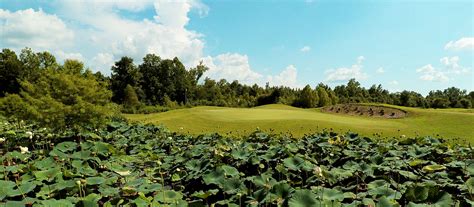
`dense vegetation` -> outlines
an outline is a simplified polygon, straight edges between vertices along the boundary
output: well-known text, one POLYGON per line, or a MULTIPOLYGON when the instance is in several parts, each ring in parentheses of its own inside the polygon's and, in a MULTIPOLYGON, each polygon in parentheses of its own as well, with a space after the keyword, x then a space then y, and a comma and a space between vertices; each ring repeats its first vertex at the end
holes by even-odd
MULTIPOLYGON (((307 108, 326 106, 338 103, 349 103, 372 102, 414 107, 433 108, 471 108, 474 101, 474 92, 469 92, 453 87, 448 88, 442 91, 432 91, 425 97, 415 91, 406 91, 391 93, 380 85, 374 85, 367 89, 361 86, 359 82, 353 79, 346 84, 332 88, 321 83, 314 88, 308 85, 302 89, 284 87, 268 86, 262 87, 255 84, 251 86, 242 84, 237 81, 228 82, 225 78, 218 81, 207 78, 200 80, 208 69, 205 65, 200 64, 193 68, 186 69, 178 58, 170 59, 162 59, 157 55, 149 54, 144 57, 142 63, 137 66, 132 58, 123 57, 112 66, 112 73, 110 77, 104 75, 98 72, 93 74, 90 70, 86 70, 81 62, 74 60, 67 60, 62 65, 56 62, 55 57, 47 52, 34 53, 31 49, 26 48, 17 56, 13 50, 3 49, 0 56, 0 97, 9 96, 10 102, 22 99, 21 103, 36 105, 44 105, 88 109, 90 104, 106 108, 99 108, 91 109, 93 114, 103 112, 107 115, 111 114, 111 106, 104 102, 110 99, 115 103, 123 106, 122 111, 132 113, 163 111, 172 108, 201 105, 227 106, 238 107, 249 107, 266 104, 279 103, 307 108), (70 97, 65 94, 71 94, 76 97, 70 97), (89 84, 94 88, 88 89, 89 84)), ((43 110, 18 106, 15 110, 20 110, 35 117, 39 117, 43 110)), ((15 107, 7 106, 11 112, 15 107)), ((59 116, 69 116, 67 112, 59 116)))
POLYGON ((379 85, 365 90, 355 79, 333 89, 322 83, 313 89, 309 85, 301 89, 240 84, 236 81, 201 79, 207 69, 203 64, 187 70, 177 58, 171 60, 150 54, 145 56, 142 64, 136 66, 131 58, 124 57, 115 63, 110 77, 85 69, 83 63, 75 60, 67 60, 62 64, 57 63, 55 57, 47 52, 36 53, 25 48, 19 56, 9 49, 3 49, 0 55, 0 142, 0 204, 11 206, 212 206, 387 206, 407 205, 412 206, 465 206, 474 204, 474 150, 469 146, 450 144, 436 138, 424 137, 385 141, 379 139, 374 140, 353 134, 339 135, 331 132, 309 135, 297 139, 284 135, 269 135, 259 131, 238 139, 215 134, 194 136, 172 133, 164 128, 151 125, 129 124, 117 118, 120 110, 128 112, 164 111, 170 108, 204 105, 246 107, 274 103, 281 103, 307 108, 354 102, 376 102, 419 107, 471 107, 474 94, 453 87, 442 91, 432 91, 426 98, 415 92, 390 93, 379 85))
POLYGON ((1 147, 0 186, 0 201, 6 202, 6 206, 23 206, 27 204, 38 206, 194 206, 372 206, 466 206, 474 205, 474 150, 470 147, 446 144, 441 140, 427 137, 385 141, 360 137, 355 134, 339 135, 326 132, 307 136, 298 139, 268 135, 257 131, 249 136, 239 139, 222 137, 218 135, 184 136, 171 133, 163 128, 151 125, 132 125, 122 122, 113 122, 100 129, 87 132, 64 131, 58 134, 32 125, 5 123, 0 124, 1 147))

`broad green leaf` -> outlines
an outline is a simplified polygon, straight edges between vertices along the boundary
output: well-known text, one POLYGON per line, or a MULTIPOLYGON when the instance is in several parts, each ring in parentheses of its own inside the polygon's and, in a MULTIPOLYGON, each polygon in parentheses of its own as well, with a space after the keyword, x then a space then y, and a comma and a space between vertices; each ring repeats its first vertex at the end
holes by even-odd
POLYGON ((60 200, 53 199, 49 200, 41 201, 41 203, 43 206, 44 207, 59 207, 57 206, 66 207, 74 207, 74 204, 67 200, 64 199, 60 200))
POLYGON ((10 181, 0 180, 0 200, 2 200, 13 191, 13 188, 17 185, 14 182, 10 181))
POLYGON ((85 207, 99 207, 98 202, 102 197, 103 196, 93 193, 91 193, 82 199, 82 203, 84 206, 85 207))
POLYGON ((77 145, 75 142, 71 142, 67 141, 68 142, 63 142, 58 144, 58 145, 55 146, 55 149, 57 149, 61 151, 62 152, 68 152, 72 151, 76 149, 77 145))
POLYGON ((411 186, 406 190, 405 194, 406 198, 410 201, 417 202, 423 201, 427 199, 429 195, 429 187, 422 185, 414 185, 416 186, 411 186))
POLYGON ((317 206, 318 201, 316 199, 317 196, 309 190, 296 190, 291 197, 289 204, 290 207, 313 207, 317 206))
POLYGON ((239 171, 234 167, 228 165, 225 165, 221 166, 221 168, 224 172, 226 176, 228 176, 232 177, 237 176, 239 175, 239 171))
POLYGON ((105 178, 101 177, 90 177, 86 178, 86 184, 89 185, 99 185, 105 182, 105 178))
POLYGON ((172 190, 163 190, 165 191, 161 191, 157 192, 154 198, 155 201, 159 201, 163 203, 174 203, 182 199, 183 197, 183 195, 179 192, 172 190))
POLYGON ((379 198, 377 203, 376 206, 377 207, 396 207, 400 206, 395 200, 386 198, 387 197, 383 197, 379 198))
POLYGON ((296 171, 301 169, 302 165, 304 164, 304 160, 301 158, 297 156, 293 156, 295 157, 290 157, 283 160, 284 165, 288 168, 296 171))
POLYGON ((147 193, 158 191, 163 189, 162 185, 157 183, 154 183, 150 184, 144 184, 139 186, 137 190, 138 192, 147 193))
POLYGON ((224 179, 224 171, 219 168, 217 168, 217 169, 203 176, 204 183, 208 185, 212 184, 216 184, 218 185, 222 183, 224 179))
POLYGON ((326 200, 335 201, 340 201, 344 200, 344 193, 338 190, 334 189, 324 189, 322 195, 322 199, 326 200))
POLYGON ((220 191, 217 189, 214 189, 206 191, 205 192, 201 190, 201 191, 196 192, 192 194, 192 196, 204 199, 207 199, 209 196, 217 194, 220 191))
POLYGON ((40 181, 46 181, 50 182, 56 177, 60 177, 62 174, 61 170, 58 168, 51 168, 51 169, 40 171, 35 171, 34 174, 37 180, 40 181))
POLYGON ((422 168, 424 169, 421 169, 425 172, 431 173, 432 172, 441 171, 446 169, 446 167, 442 165, 434 164, 436 165, 428 165, 422 168))
POLYGON ((231 194, 239 193, 245 189, 245 186, 242 185, 242 181, 237 178, 228 178, 230 179, 225 179, 222 185, 223 185, 223 189, 226 193, 231 194))

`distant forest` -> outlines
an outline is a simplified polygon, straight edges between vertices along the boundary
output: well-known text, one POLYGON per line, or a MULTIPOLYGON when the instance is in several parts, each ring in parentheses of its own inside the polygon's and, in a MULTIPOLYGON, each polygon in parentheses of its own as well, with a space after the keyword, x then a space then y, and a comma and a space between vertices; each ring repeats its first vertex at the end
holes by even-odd
MULTIPOLYGON (((247 85, 240 83, 236 80, 230 82, 224 79, 218 80, 207 78, 202 79, 208 68, 202 63, 193 68, 186 69, 178 58, 170 59, 164 59, 154 54, 149 54, 144 57, 141 64, 135 64, 133 59, 129 57, 123 57, 111 67, 112 72, 111 76, 105 76, 99 72, 92 73, 89 69, 85 69, 82 62, 75 60, 67 60, 62 64, 58 63, 53 55, 48 52, 34 52, 28 48, 24 48, 19 55, 9 49, 3 49, 0 55, 0 97, 16 94, 15 99, 26 101, 29 105, 34 102, 33 98, 43 95, 52 99, 61 99, 59 103, 67 105, 85 99, 74 95, 74 93, 84 93, 77 84, 88 84, 98 88, 94 91, 88 90, 86 96, 91 96, 91 102, 98 93, 110 94, 110 100, 115 103, 121 105, 121 110, 125 112, 139 113, 158 106, 170 108, 204 105, 238 107, 250 107, 267 104, 279 103, 306 108, 321 107, 341 103, 383 103, 403 106, 429 108, 471 108, 474 103, 474 93, 454 87, 432 91, 426 96, 414 91, 406 91, 391 93, 380 85, 373 85, 369 88, 364 88, 354 79, 349 80, 346 85, 340 85, 332 88, 320 82, 315 88, 308 85, 301 89, 281 86, 271 86, 247 85), (69 82, 76 84, 76 89, 67 92, 69 82), (57 77, 53 80, 47 76, 57 77), (101 88, 108 91, 101 92, 101 88), (85 77, 87 81, 81 82, 85 77)), ((14 110, 4 104, 3 110, 14 110)), ((109 95, 104 95, 106 100, 109 95)))

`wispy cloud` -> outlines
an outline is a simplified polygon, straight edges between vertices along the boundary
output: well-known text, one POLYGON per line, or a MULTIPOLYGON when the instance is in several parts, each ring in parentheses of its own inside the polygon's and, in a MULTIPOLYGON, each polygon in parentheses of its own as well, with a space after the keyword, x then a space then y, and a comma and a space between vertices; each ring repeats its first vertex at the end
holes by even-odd
POLYGON ((458 40, 454 41, 451 41, 446 44, 445 47, 446 50, 474 50, 474 37, 463 37, 458 40))
POLYGON ((383 74, 385 71, 383 67, 379 67, 376 71, 377 74, 383 74))
POLYGON ((416 69, 416 72, 421 74, 421 77, 420 75, 419 79, 427 81, 444 82, 450 81, 447 75, 443 72, 436 69, 430 64, 429 64, 416 69))
POLYGON ((309 52, 311 49, 311 47, 307 46, 305 46, 301 48, 300 51, 303 52, 309 52))
POLYGON ((365 59, 364 56, 359 56, 356 63, 350 67, 343 67, 335 69, 331 69, 326 71, 326 81, 333 82, 346 81, 350 79, 354 78, 358 80, 363 80, 367 79, 368 75, 362 71, 363 66, 362 64, 365 59))

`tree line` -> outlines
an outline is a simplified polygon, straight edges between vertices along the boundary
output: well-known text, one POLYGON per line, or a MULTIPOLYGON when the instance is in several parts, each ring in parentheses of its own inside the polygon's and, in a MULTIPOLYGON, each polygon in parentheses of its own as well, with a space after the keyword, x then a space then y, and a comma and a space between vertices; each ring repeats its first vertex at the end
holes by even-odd
POLYGON ((467 93, 467 91, 452 87, 442 90, 430 91, 428 95, 424 96, 414 91, 405 91, 392 93, 378 85, 373 85, 369 88, 362 87, 359 82, 354 79, 349 80, 346 85, 340 85, 332 88, 320 82, 314 89, 309 84, 301 89, 278 86, 270 87, 268 83, 263 87, 256 84, 250 86, 240 83, 236 80, 229 82, 224 78, 218 81, 208 78, 200 82, 200 78, 209 69, 201 63, 196 67, 186 70, 178 58, 171 59, 162 59, 158 56, 149 53, 143 59, 143 63, 137 66, 130 57, 122 57, 112 68, 112 74, 109 80, 111 89, 113 93, 113 101, 119 104, 139 106, 139 104, 172 106, 177 105, 208 105, 238 107, 249 107, 267 104, 279 103, 306 108, 320 107, 342 103, 383 103, 403 106, 429 108, 471 108, 474 103, 474 92, 467 93))
POLYGON ((346 85, 340 85, 332 88, 322 83, 317 84, 315 88, 307 85, 301 89, 282 86, 270 86, 267 82, 265 86, 243 84, 235 80, 230 82, 225 79, 215 80, 203 76, 208 69, 202 62, 193 68, 186 68, 178 58, 164 59, 154 54, 147 54, 143 59, 141 64, 136 64, 131 57, 123 57, 111 67, 112 75, 107 77, 99 72, 94 73, 90 70, 85 68, 82 62, 75 60, 67 60, 62 64, 58 63, 53 55, 48 52, 34 52, 28 48, 24 48, 19 55, 9 49, 3 49, 0 54, 0 98, 0 110, 5 114, 20 114, 27 118, 44 119, 48 122, 53 123, 57 120, 66 120, 61 124, 70 126, 67 120, 92 118, 86 116, 114 114, 119 108, 126 112, 140 112, 140 109, 152 106, 159 106, 171 108, 202 105, 238 107, 250 107, 267 104, 280 103, 305 108, 321 107, 341 103, 383 103, 404 106, 430 108, 471 108, 474 103, 474 93, 454 87, 443 90, 431 91, 426 97, 414 91, 390 92, 380 85, 373 85, 369 88, 362 87, 359 82, 354 79, 349 80, 346 85))

